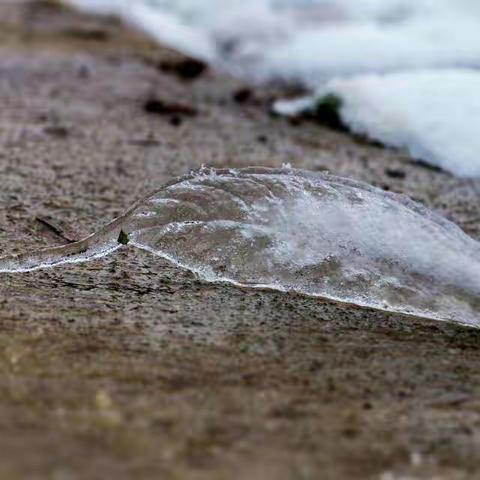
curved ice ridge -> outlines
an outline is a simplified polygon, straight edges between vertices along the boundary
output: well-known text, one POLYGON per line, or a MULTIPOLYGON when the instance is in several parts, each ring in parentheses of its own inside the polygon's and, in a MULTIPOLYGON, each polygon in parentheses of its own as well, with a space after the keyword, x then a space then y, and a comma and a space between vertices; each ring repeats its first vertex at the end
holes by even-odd
POLYGON ((122 216, 88 238, 74 244, 0 259, 0 272, 21 272, 63 263, 83 261, 106 254, 120 247, 119 238, 129 239, 129 244, 151 252, 195 273, 208 282, 227 282, 242 286, 263 287, 321 297, 379 309, 450 321, 480 327, 480 245, 454 224, 404 196, 386 192, 356 181, 329 175, 287 168, 277 169, 252 167, 238 170, 202 169, 170 182, 138 202, 122 216))

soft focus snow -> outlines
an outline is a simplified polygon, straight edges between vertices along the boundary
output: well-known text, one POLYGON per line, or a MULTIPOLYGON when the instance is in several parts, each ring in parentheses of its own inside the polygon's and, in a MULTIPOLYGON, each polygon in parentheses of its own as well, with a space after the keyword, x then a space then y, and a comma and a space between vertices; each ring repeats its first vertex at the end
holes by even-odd
POLYGON ((333 75, 457 65, 480 66, 480 3, 476 0, 233 0, 221 0, 69 0, 75 5, 97 13, 117 14, 164 43, 202 58, 229 66, 237 72, 262 80, 272 78, 296 79, 312 84, 333 75))
MULTIPOLYGON (((479 151, 475 124, 479 125, 477 73, 465 70, 480 68, 480 0, 228 0, 89 0, 67 0, 76 6, 95 13, 114 14, 147 33, 160 42, 253 81, 284 80, 300 82, 315 91, 327 83, 346 99, 346 106, 342 114, 346 123, 356 131, 361 131, 389 145, 405 147, 415 156, 443 167, 459 175, 480 175, 480 166, 475 151, 479 151), (387 73, 394 75, 370 76, 387 73)), ((295 108, 290 104, 284 104, 283 108, 295 108)))
POLYGON ((389 146, 407 149, 412 157, 425 160, 461 176, 480 176, 480 71, 459 70, 434 70, 399 73, 384 75, 365 75, 349 78, 331 80, 312 97, 289 101, 278 102, 275 107, 277 113, 289 116, 312 108, 318 100, 327 94, 334 94, 342 99, 342 106, 339 113, 343 122, 354 132, 364 134, 389 146))

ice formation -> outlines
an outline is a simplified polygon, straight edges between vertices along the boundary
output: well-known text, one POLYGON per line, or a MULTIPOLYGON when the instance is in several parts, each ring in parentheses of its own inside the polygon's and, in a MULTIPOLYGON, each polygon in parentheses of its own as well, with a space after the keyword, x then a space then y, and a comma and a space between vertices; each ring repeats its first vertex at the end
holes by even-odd
POLYGON ((0 272, 23 271, 101 256, 121 246, 119 241, 149 251, 198 274, 202 280, 296 292, 380 309, 461 323, 480 328, 480 245, 452 223, 403 196, 389 193, 349 179, 299 170, 252 167, 235 170, 203 169, 171 182, 140 201, 122 216, 92 236, 76 244, 0 260, 0 272))
POLYGON ((454 70, 433 70, 381 75, 363 75, 356 77, 331 80, 314 95, 310 97, 289 101, 280 101, 273 107, 277 112, 289 116, 315 109, 315 105, 326 95, 334 95, 340 98, 342 105, 339 112, 342 122, 353 131, 367 136, 389 146, 406 149, 412 157, 421 159, 451 172, 459 176, 474 177, 480 176, 480 138, 478 134, 480 122, 480 71, 461 69, 454 70))

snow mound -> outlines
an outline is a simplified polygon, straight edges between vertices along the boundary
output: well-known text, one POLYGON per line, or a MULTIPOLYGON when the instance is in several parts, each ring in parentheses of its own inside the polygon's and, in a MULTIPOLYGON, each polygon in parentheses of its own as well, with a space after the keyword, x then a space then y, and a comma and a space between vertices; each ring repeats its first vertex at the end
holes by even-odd
POLYGON ((224 0, 69 0, 73 5, 92 12, 115 14, 167 45, 221 66, 241 75, 258 80, 277 78, 302 81, 314 87, 330 76, 370 72, 384 72, 418 68, 458 66, 480 66, 480 5, 477 0, 389 0, 308 0, 230 0, 227 7, 224 0))
POLYGON ((386 145, 407 150, 412 157, 424 160, 459 176, 470 177, 480 176, 480 94, 480 71, 458 69, 421 71, 383 75, 363 75, 350 78, 336 79, 331 80, 312 97, 288 101, 280 101, 273 107, 277 113, 290 116, 313 109, 327 95, 335 95, 341 99, 339 114, 343 123, 354 132, 365 135, 386 145))

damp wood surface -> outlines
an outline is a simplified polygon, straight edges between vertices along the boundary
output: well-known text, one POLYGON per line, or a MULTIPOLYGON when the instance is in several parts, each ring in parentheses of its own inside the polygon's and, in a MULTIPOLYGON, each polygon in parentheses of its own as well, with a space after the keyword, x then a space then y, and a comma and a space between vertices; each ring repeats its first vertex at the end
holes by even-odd
MULTIPOLYGON (((476 479, 480 474, 480 333, 475 330, 288 294, 203 283, 150 254, 128 248, 93 262, 0 277, 0 479, 258 479, 265 480, 356 479, 476 479)), ((58 1, 1 2, 0 13, 0 251, 3 256, 80 239, 115 217, 136 200, 171 178, 204 164, 220 167, 279 166, 287 162, 298 168, 330 171, 413 197, 458 224, 475 239, 480 239, 480 181, 459 179, 411 161, 404 153, 383 149, 342 132, 333 131, 306 120, 293 123, 267 115, 270 103, 285 91, 279 86, 255 89, 237 101, 247 85, 206 67, 192 78, 182 75, 188 60, 109 19, 94 19, 62 7, 58 1), (162 109, 144 108, 153 102, 162 109)))

